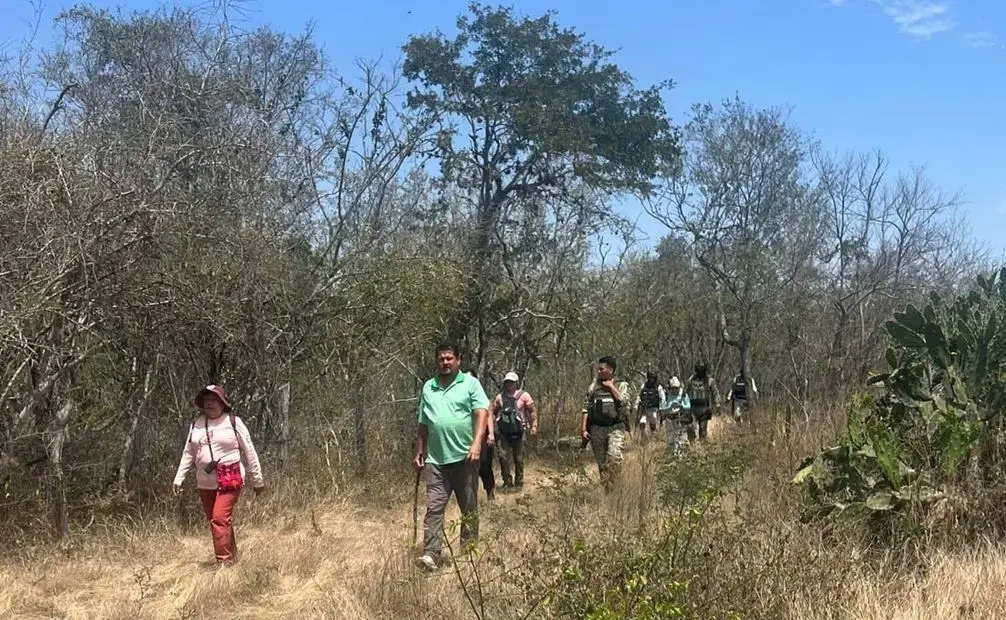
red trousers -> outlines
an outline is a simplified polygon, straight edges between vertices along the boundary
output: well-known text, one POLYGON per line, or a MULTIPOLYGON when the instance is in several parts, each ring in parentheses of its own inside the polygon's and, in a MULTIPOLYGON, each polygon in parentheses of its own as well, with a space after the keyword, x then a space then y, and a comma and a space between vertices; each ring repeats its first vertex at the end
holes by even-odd
POLYGON ((199 489, 200 497, 208 522, 209 520, 216 561, 222 563, 231 563, 236 560, 237 549, 233 526, 233 511, 242 490, 226 491, 199 489))

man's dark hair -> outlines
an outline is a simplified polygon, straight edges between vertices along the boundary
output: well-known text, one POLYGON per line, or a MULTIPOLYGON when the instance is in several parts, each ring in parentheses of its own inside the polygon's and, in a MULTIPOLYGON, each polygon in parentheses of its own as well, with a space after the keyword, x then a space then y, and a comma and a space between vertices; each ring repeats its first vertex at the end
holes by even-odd
POLYGON ((448 340, 442 340, 437 346, 435 353, 438 355, 442 352, 449 351, 459 359, 462 357, 459 346, 454 341, 448 340))
POLYGON ((653 387, 658 385, 658 376, 654 373, 651 372, 646 374, 646 378, 645 383, 647 387, 653 387))
POLYGON ((603 356, 599 359, 599 363, 605 364, 609 366, 613 371, 616 370, 617 366, 616 360, 614 356, 603 356))

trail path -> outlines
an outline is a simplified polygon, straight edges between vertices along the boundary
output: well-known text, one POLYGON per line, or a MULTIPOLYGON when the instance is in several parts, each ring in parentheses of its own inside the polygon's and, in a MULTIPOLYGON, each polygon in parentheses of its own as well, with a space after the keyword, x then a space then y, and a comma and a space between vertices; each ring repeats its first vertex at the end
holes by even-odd
MULTIPOLYGON (((24 619, 165 619, 230 618, 281 619, 320 618, 370 619, 384 617, 467 618, 464 599, 448 569, 441 570, 442 579, 424 577, 412 565, 412 484, 396 500, 384 507, 353 501, 320 503, 306 510, 285 509, 272 499, 263 507, 243 496, 236 513, 237 537, 242 560, 233 568, 213 571, 208 531, 180 535, 172 524, 143 527, 103 537, 85 537, 76 549, 21 564, 0 564, 0 617, 24 619), (246 523, 249 511, 269 511, 255 526, 246 523)), ((545 509, 548 498, 541 488, 554 484, 557 476, 572 485, 577 473, 560 473, 542 459, 532 459, 527 462, 523 493, 497 495, 495 502, 488 502, 480 486, 480 527, 483 538, 514 519, 518 502, 531 509, 545 509)), ((596 485, 597 471, 588 448, 580 456, 591 482, 596 485)), ((623 468, 638 466, 639 445, 628 447, 623 468)), ((419 535, 421 541, 426 492, 420 484, 419 535)), ((452 499, 447 515, 448 522, 460 517, 452 499)), ((721 423, 715 418, 709 432, 713 439, 721 423)), ((662 449, 663 440, 653 446, 662 449)))

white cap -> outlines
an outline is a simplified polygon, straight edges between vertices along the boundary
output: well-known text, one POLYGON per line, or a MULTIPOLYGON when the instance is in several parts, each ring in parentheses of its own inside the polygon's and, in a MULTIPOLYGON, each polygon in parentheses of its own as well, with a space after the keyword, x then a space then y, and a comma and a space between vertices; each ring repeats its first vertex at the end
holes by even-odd
POLYGON ((675 376, 670 379, 669 383, 669 387, 672 388, 678 388, 682 387, 681 383, 677 376, 675 376))
POLYGON ((510 371, 504 377, 503 381, 505 382, 512 381, 516 383, 519 382, 519 378, 516 372, 510 371))

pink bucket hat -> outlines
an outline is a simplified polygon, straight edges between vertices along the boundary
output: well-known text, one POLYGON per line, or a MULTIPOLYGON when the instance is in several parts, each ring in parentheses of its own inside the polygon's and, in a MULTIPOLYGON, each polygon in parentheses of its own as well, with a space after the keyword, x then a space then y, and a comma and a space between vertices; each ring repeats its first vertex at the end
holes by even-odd
POLYGON ((206 394, 214 394, 223 404, 223 409, 225 413, 231 411, 232 407, 231 403, 227 394, 223 387, 215 384, 210 384, 204 388, 196 395, 195 402, 197 406, 201 408, 203 405, 203 400, 206 394))

